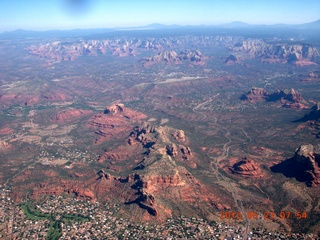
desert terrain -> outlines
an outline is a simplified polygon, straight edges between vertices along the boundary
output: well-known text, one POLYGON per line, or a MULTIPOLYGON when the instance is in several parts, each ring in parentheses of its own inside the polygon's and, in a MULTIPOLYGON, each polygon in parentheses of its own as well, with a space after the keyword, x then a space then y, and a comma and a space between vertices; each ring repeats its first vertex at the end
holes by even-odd
MULTIPOLYGON (((293 41, 294 33, 286 33, 276 39, 272 36, 244 34, 230 30, 222 32, 202 30, 193 34, 166 32, 160 34, 156 31, 120 32, 94 36, 67 38, 46 38, 0 39, 0 159, 0 183, 3 199, 2 216, 0 224, 1 234, 8 239, 18 239, 20 235, 16 220, 28 207, 20 203, 31 202, 40 206, 49 197, 83 201, 89 204, 116 204, 115 216, 135 222, 164 224, 168 219, 194 218, 243 226, 242 236, 246 237, 254 228, 285 234, 320 234, 320 94, 319 75, 320 53, 319 46, 300 39, 293 41)), ((91 214, 83 211, 81 221, 91 214)))

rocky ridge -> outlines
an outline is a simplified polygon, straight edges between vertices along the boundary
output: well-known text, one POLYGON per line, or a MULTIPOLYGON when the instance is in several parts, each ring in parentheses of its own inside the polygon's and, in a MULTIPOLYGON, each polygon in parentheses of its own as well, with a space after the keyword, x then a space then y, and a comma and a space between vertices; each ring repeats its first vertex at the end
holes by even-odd
MULTIPOLYGON (((237 36, 222 36, 218 35, 214 36, 188 36, 158 38, 122 38, 98 40, 91 40, 83 41, 85 40, 69 41, 51 41, 44 44, 36 45, 32 45, 26 48, 26 49, 30 54, 45 58, 51 61, 70 61, 82 56, 87 55, 91 56, 108 54, 122 57, 125 56, 134 56, 143 50, 162 51, 165 49, 170 49, 174 47, 189 46, 213 46, 222 45, 230 46, 243 39, 243 37, 237 36)), ((197 59, 197 55, 194 54, 195 60, 197 59)), ((188 53, 183 54, 188 56, 188 53)))
POLYGON ((171 63, 175 63, 179 64, 183 62, 183 61, 187 61, 192 63, 195 64, 204 64, 204 63, 207 58, 198 50, 188 50, 182 51, 178 54, 176 51, 172 50, 164 50, 155 55, 154 56, 141 59, 141 61, 145 63, 143 64, 151 63, 162 62, 171 63))
MULTIPOLYGON (((226 210, 231 208, 228 205, 222 202, 219 197, 212 194, 211 190, 195 178, 184 166, 197 167, 196 162, 196 155, 188 145, 189 141, 185 135, 184 131, 164 126, 158 126, 145 122, 133 129, 129 135, 127 143, 123 146, 104 153, 99 160, 101 165, 106 167, 98 171, 94 172, 85 166, 74 164, 67 171, 68 178, 64 177, 58 180, 54 177, 60 175, 50 174, 50 177, 40 183, 34 183, 31 197, 36 198, 44 194, 51 194, 58 195, 64 193, 76 194, 76 196, 90 199, 109 200, 113 200, 123 204, 129 208, 133 216, 145 219, 157 219, 164 220, 173 214, 172 204, 181 211, 184 207, 197 216, 200 208, 202 212, 208 210, 207 214, 212 214, 210 209, 217 210, 226 210), (126 157, 122 159, 115 159, 114 156, 120 156, 118 151, 126 152, 126 157), (118 172, 113 170, 112 166, 117 166, 118 172), (87 169, 85 174, 82 169, 87 169), (82 171, 81 175, 78 171, 82 171), (196 207, 192 206, 196 203, 196 207)), ((129 110, 121 104, 116 104, 107 108, 110 112, 106 115, 116 116, 129 110), (119 109, 125 110, 120 112, 119 109)))
POLYGON ((303 82, 320 82, 320 71, 313 71, 315 72, 310 72, 307 77, 300 81, 303 82))
POLYGON ((229 66, 232 65, 237 64, 235 63, 240 63, 239 59, 234 55, 231 54, 227 57, 226 57, 223 63, 229 66))
POLYGON ((293 157, 282 162, 270 168, 272 171, 282 173, 288 177, 295 177, 299 182, 304 182, 311 187, 320 186, 320 144, 316 145, 306 144, 308 145, 303 145, 296 149, 293 157))
POLYGON ((314 64, 313 62, 319 62, 320 60, 320 50, 312 45, 303 43, 277 43, 267 42, 263 40, 259 39, 248 39, 236 43, 233 47, 229 47, 230 50, 237 52, 241 51, 246 53, 253 57, 260 57, 263 62, 276 63, 295 63, 299 65, 301 61, 308 60, 312 62, 304 62, 300 65, 307 65, 314 64))
POLYGON ((244 158, 233 165, 234 166, 229 167, 229 170, 233 173, 245 176, 253 176, 258 177, 260 174, 261 170, 259 166, 252 160, 250 160, 245 157, 246 158, 244 158))
POLYGON ((289 91, 288 89, 282 90, 278 90, 272 93, 267 92, 266 89, 253 87, 249 92, 241 96, 240 99, 246 101, 255 103, 256 102, 264 101, 275 102, 279 102, 281 103, 283 107, 294 109, 303 109, 308 108, 307 103, 302 97, 300 93, 294 89, 292 87, 289 91))
POLYGON ((142 119, 146 118, 146 115, 137 111, 131 110, 130 108, 126 108, 123 104, 114 104, 110 106, 106 107, 105 111, 103 113, 99 113, 90 118, 88 125, 94 128, 94 131, 98 136, 95 143, 99 143, 102 141, 108 140, 119 135, 126 134, 132 128, 132 124, 139 122, 142 119))
POLYGON ((314 146, 310 144, 308 145, 303 145, 295 151, 295 154, 293 160, 299 167, 299 171, 303 178, 305 178, 307 184, 311 186, 315 186, 320 184, 320 146, 314 146))
POLYGON ((50 121, 57 122, 61 123, 73 121, 75 119, 82 118, 80 117, 86 116, 92 113, 92 111, 90 110, 80 110, 71 108, 57 113, 55 116, 51 117, 50 121))

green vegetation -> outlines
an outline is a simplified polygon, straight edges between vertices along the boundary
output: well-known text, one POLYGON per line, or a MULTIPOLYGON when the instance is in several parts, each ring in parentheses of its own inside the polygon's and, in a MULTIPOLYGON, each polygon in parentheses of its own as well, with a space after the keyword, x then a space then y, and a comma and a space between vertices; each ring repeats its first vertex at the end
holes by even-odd
POLYGON ((53 221, 55 222, 51 222, 50 225, 49 231, 48 231, 46 239, 49 240, 57 240, 62 236, 61 231, 61 225, 60 221, 53 221))
POLYGON ((60 238, 62 234, 61 224, 62 222, 67 223, 79 222, 90 221, 89 217, 86 217, 80 214, 63 214, 59 216, 59 220, 57 220, 57 216, 53 213, 49 214, 45 213, 43 213, 40 211, 33 205, 29 202, 25 202, 20 205, 24 213, 28 219, 36 221, 41 220, 46 220, 50 221, 49 230, 46 239, 49 240, 55 240, 60 238))
POLYGON ((38 210, 30 205, 31 204, 26 203, 22 203, 21 206, 22 209, 24 213, 28 219, 37 221, 38 220, 44 220, 49 218, 50 216, 51 215, 42 213, 38 210))

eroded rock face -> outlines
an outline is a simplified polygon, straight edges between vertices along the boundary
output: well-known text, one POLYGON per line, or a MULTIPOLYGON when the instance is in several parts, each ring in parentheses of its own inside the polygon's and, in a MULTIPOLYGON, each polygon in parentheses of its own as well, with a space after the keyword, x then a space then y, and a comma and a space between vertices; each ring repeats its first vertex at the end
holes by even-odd
POLYGON ((269 101, 286 100, 292 102, 300 102, 305 101, 302 97, 300 93, 294 89, 292 87, 289 91, 288 89, 282 90, 278 90, 275 92, 271 94, 269 94, 269 101))
POLYGON ((268 97, 268 94, 266 90, 262 88, 253 87, 249 92, 241 97, 242 100, 245 100, 251 102, 265 101, 268 97))
POLYGON ((299 92, 292 88, 289 91, 288 89, 282 90, 278 90, 272 93, 268 93, 265 89, 253 87, 248 93, 241 96, 240 99, 243 100, 250 102, 268 101, 271 102, 279 102, 281 103, 283 107, 294 109, 303 109, 308 108, 307 103, 302 97, 302 96, 299 92))
POLYGON ((164 50, 155 55, 154 56, 143 59, 144 60, 148 62, 160 62, 162 61, 170 63, 179 62, 180 60, 177 53, 173 50, 164 50))
POLYGON ((320 82, 320 71, 313 71, 315 72, 310 72, 307 77, 300 81, 305 82, 320 82))
POLYGON ((119 111, 120 113, 125 111, 125 109, 124 104, 116 104, 114 105, 108 106, 105 111, 106 114, 110 113, 115 114, 117 114, 119 111))
POLYGON ((312 107, 312 111, 308 114, 307 114, 303 117, 300 119, 296 121, 299 122, 304 121, 302 122, 311 121, 315 121, 313 122, 317 125, 319 123, 320 119, 320 103, 318 103, 318 104, 312 107))
POLYGON ((230 55, 225 59, 223 63, 227 65, 232 65, 238 63, 240 63, 239 59, 234 55, 230 54, 232 55, 230 55))
POLYGON ((236 163, 231 167, 228 168, 234 173, 246 176, 257 176, 259 175, 261 171, 254 161, 250 160, 249 161, 246 157, 240 161, 236 163))
POLYGON ((182 51, 178 54, 176 51, 172 50, 164 50, 153 56, 146 58, 145 58, 140 61, 147 63, 164 62, 171 63, 175 63, 179 64, 183 62, 184 61, 188 61, 194 64, 204 64, 206 59, 208 59, 198 50, 186 50, 182 51))
POLYGON ((180 52, 179 57, 180 60, 187 60, 194 63, 200 64, 201 62, 205 63, 204 62, 207 58, 198 50, 192 50, 194 51, 189 50, 185 50, 185 51, 180 52))
POLYGON ((293 159, 300 168, 300 172, 305 179, 308 185, 313 186, 319 185, 320 183, 320 146, 314 146, 310 144, 308 145, 303 145, 299 148, 296 151, 293 159))
POLYGON ((178 131, 174 132, 173 136, 176 141, 179 141, 184 142, 186 139, 185 134, 183 130, 176 130, 178 131))
POLYGON ((138 122, 142 119, 147 117, 143 113, 127 108, 122 104, 115 104, 107 107, 104 113, 99 113, 90 118, 88 124, 94 128, 94 132, 99 136, 96 140, 96 143, 99 143, 105 140, 107 140, 115 136, 119 137, 123 135, 120 134, 127 134, 132 128, 132 124, 138 122))
POLYGON ((271 171, 284 174, 287 177, 292 177, 296 178, 299 182, 305 182, 309 186, 320 186, 320 146, 319 144, 315 146, 310 144, 306 145, 302 145, 301 147, 297 148, 293 157, 271 167, 271 171))
POLYGON ((280 101, 283 105, 283 107, 294 109, 302 109, 307 108, 309 107, 305 105, 306 103, 306 101, 304 100, 299 92, 292 88, 293 89, 287 90, 279 90, 271 94, 269 94, 268 99, 268 101, 280 101))
POLYGON ((178 150, 176 145, 175 144, 171 144, 166 146, 167 154, 168 154, 173 157, 179 156, 178 155, 178 150))
POLYGON ((56 114, 55 116, 51 117, 51 121, 56 122, 62 123, 67 122, 73 121, 75 119, 82 118, 80 117, 86 116, 92 113, 92 111, 90 110, 84 110, 72 109, 68 109, 63 111, 62 111, 56 114))
MULTIPOLYGON (((235 51, 240 51, 248 53, 252 57, 261 57, 263 62, 278 63, 296 63, 300 64, 299 62, 304 60, 308 60, 317 62, 320 60, 320 51, 318 48, 314 47, 309 44, 295 43, 290 44, 288 43, 277 43, 267 42, 263 40, 259 39, 247 39, 237 43, 229 49, 235 51)), ((310 63, 306 65, 315 64, 313 62, 309 62, 310 63)), ((306 63, 304 61, 304 66, 306 63)))

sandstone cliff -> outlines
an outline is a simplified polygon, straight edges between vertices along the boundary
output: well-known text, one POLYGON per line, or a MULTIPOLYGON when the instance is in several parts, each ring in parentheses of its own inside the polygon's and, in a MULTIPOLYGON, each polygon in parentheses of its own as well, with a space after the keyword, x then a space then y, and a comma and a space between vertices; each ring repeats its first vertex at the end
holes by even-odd
POLYGON ((245 158, 239 161, 229 168, 232 173, 234 173, 245 176, 253 176, 258 177, 260 174, 261 170, 259 166, 253 161, 248 159, 245 156, 245 158))
POLYGON ((247 93, 241 96, 240 100, 245 100, 250 102, 254 102, 263 101, 267 100, 268 96, 268 95, 267 91, 262 88, 252 87, 252 89, 247 93))
POLYGON ((281 103, 283 107, 294 109, 304 109, 308 108, 307 103, 302 97, 302 96, 299 92, 292 88, 289 91, 288 89, 282 90, 278 90, 272 93, 270 93, 265 90, 261 88, 259 88, 253 87, 248 93, 244 94, 239 99, 244 100, 250 102, 257 102, 264 101, 275 102, 279 102, 281 103))
POLYGON ((122 104, 113 104, 115 105, 108 106, 103 113, 99 113, 90 118, 88 124, 94 128, 94 131, 98 136, 95 143, 100 143, 113 137, 120 137, 125 135, 132 129, 132 125, 138 122, 142 119, 147 118, 144 114, 126 107, 122 104))
POLYGON ((309 144, 307 145, 302 145, 301 147, 297 148, 293 157, 284 161, 283 162, 272 167, 271 170, 275 172, 279 172, 283 174, 288 177, 295 177, 298 181, 305 182, 309 186, 320 186, 320 145, 313 146, 309 144))
POLYGON ((189 62, 193 64, 204 64, 206 59, 208 59, 198 50, 186 50, 182 51, 178 54, 176 51, 172 50, 164 50, 153 56, 141 59, 142 62, 146 64, 154 63, 159 62, 174 63, 179 64, 185 61, 189 62))
MULTIPOLYGON (((309 60, 315 62, 320 62, 320 50, 317 48, 308 44, 302 43, 279 43, 267 42, 263 40, 259 39, 248 39, 239 42, 229 49, 233 51, 239 51, 247 53, 252 57, 260 57, 265 62, 269 62, 295 63, 304 60, 309 60)), ((309 62, 309 65, 315 63, 309 62)), ((308 65, 307 62, 303 65, 308 65)))
POLYGON ((74 121, 76 119, 78 119, 84 116, 86 116, 90 115, 93 111, 89 110, 82 110, 70 108, 70 109, 65 110, 57 113, 55 116, 51 117, 50 121, 62 123, 74 121))

